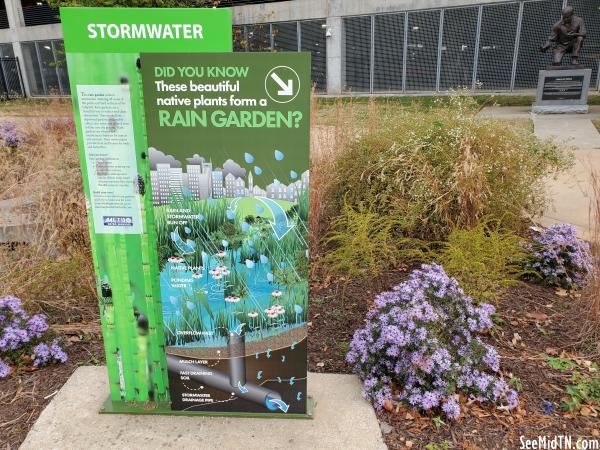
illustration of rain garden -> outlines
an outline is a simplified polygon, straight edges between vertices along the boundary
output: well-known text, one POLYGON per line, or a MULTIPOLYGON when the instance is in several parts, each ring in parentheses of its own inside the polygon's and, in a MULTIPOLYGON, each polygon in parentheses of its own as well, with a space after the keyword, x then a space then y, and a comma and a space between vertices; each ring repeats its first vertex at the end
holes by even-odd
POLYGON ((155 208, 155 218, 157 227, 162 297, 168 346, 183 346, 201 343, 205 346, 220 346, 225 344, 229 332, 233 330, 244 331, 249 341, 279 334, 306 324, 307 298, 308 294, 307 273, 308 256, 307 237, 308 191, 303 189, 296 204, 280 200, 265 203, 266 199, 249 197, 230 199, 184 200, 180 202, 155 208), (291 228, 283 237, 275 235, 272 223, 275 204, 282 209, 291 228), (189 210, 186 226, 167 225, 168 209, 189 210))

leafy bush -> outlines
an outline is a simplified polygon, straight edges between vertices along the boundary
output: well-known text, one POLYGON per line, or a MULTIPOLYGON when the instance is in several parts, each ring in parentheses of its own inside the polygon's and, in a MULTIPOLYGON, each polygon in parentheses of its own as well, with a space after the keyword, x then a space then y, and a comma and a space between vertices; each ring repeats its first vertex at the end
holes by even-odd
POLYGON ((460 391, 479 401, 487 401, 504 404, 503 408, 510 409, 518 405, 517 393, 499 376, 500 358, 495 349, 481 340, 476 334, 492 327, 491 315, 496 309, 490 304, 475 306, 459 287, 456 280, 448 277, 440 265, 422 265, 420 270, 413 271, 409 279, 389 292, 384 292, 375 298, 376 307, 368 313, 366 326, 356 331, 352 340, 347 358, 364 382, 364 395, 374 402, 376 408, 381 409, 385 403, 404 402, 421 410, 428 411, 440 408, 449 419, 456 419, 461 413, 456 394, 460 391))
POLYGON ((547 285, 558 286, 568 289, 577 289, 585 285, 593 266, 589 243, 577 238, 575 226, 568 224, 556 224, 544 229, 535 228, 531 244, 526 247, 530 253, 530 260, 526 266, 540 275, 547 285))
POLYGON ((497 302, 505 292, 507 288, 517 282, 519 276, 524 273, 523 262, 527 254, 523 248, 522 239, 509 230, 501 228, 498 220, 485 219, 472 229, 454 229, 437 253, 437 259, 449 275, 457 279, 464 292, 478 302, 497 302))
POLYGON ((409 226, 409 236, 425 239, 444 239, 454 228, 471 228, 486 216, 502 219, 502 226, 521 231, 529 218, 544 211, 546 200, 544 179, 569 166, 570 161, 557 146, 547 141, 541 141, 527 129, 499 120, 476 117, 477 109, 473 99, 455 96, 435 108, 427 109, 412 108, 401 111, 389 120, 381 119, 378 131, 357 133, 360 137, 337 157, 328 191, 330 215, 337 215, 345 201, 354 206, 362 202, 376 206, 375 212, 382 216, 391 215, 404 218, 409 226))
POLYGON ((11 370, 9 363, 17 363, 23 355, 29 355, 35 367, 40 367, 51 362, 66 362, 67 356, 56 339, 49 345, 43 341, 46 336, 48 326, 45 316, 41 315, 29 316, 23 308, 20 300, 15 297, 10 296, 0 298, 0 378, 5 378, 10 374, 11 370))
POLYGON ((417 240, 407 238, 403 239, 395 237, 406 225, 405 220, 400 217, 392 215, 381 216, 360 202, 357 206, 345 204, 340 215, 332 221, 332 230, 324 239, 325 245, 330 244, 331 248, 321 262, 327 272, 335 274, 342 272, 351 277, 361 278, 378 276, 386 269, 395 265, 401 260, 411 259, 422 255, 421 245, 417 240))

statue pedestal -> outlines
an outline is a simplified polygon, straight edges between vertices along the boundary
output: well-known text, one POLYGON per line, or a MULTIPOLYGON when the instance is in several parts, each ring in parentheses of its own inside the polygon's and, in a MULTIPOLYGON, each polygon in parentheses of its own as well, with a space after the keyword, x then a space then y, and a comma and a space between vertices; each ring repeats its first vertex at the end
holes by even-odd
POLYGON ((539 75, 536 101, 532 107, 532 112, 539 114, 588 113, 589 109, 587 102, 592 70, 583 68, 579 66, 564 66, 560 68, 551 67, 545 70, 540 70, 539 75))

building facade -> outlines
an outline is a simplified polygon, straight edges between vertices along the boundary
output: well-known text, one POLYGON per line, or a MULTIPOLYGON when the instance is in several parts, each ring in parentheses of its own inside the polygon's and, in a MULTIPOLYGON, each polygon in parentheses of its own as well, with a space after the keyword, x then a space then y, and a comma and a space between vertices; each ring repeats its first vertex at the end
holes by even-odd
MULTIPOLYGON (((289 0, 272 2, 231 2, 234 26, 232 37, 235 51, 309 51, 312 55, 312 78, 315 91, 332 95, 382 93, 431 93, 463 88, 476 89, 485 92, 508 92, 535 89, 540 69, 550 64, 550 55, 537 51, 548 37, 552 24, 558 21, 563 6, 570 5, 585 19, 588 31, 580 63, 593 70, 593 89, 600 89, 600 12, 598 0, 289 0)), ((5 0, 0 11, 0 57, 18 57, 26 93, 31 96, 70 95, 58 14, 43 1, 5 0)))

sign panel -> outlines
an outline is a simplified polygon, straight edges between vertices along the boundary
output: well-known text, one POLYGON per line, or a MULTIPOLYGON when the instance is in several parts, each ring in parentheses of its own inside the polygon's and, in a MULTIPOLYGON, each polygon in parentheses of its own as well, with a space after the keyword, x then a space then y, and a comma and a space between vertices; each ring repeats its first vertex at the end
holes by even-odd
POLYGON ((310 89, 310 55, 299 53, 173 54, 143 54, 141 59, 151 173, 151 186, 157 235, 170 394, 173 410, 212 412, 306 413, 308 256, 307 235, 309 171, 310 89))
POLYGON ((584 80, 584 75, 579 76, 548 76, 544 79, 544 83, 542 100, 579 100, 582 96, 584 80))
POLYGON ((92 251, 97 278, 100 309, 109 379, 111 401, 165 402, 169 400, 167 367, 164 346, 165 340, 158 277, 158 260, 151 198, 146 187, 150 185, 139 59, 140 51, 168 51, 224 52, 232 50, 230 11, 225 9, 187 9, 61 8, 60 12, 70 81, 92 246, 92 251))

